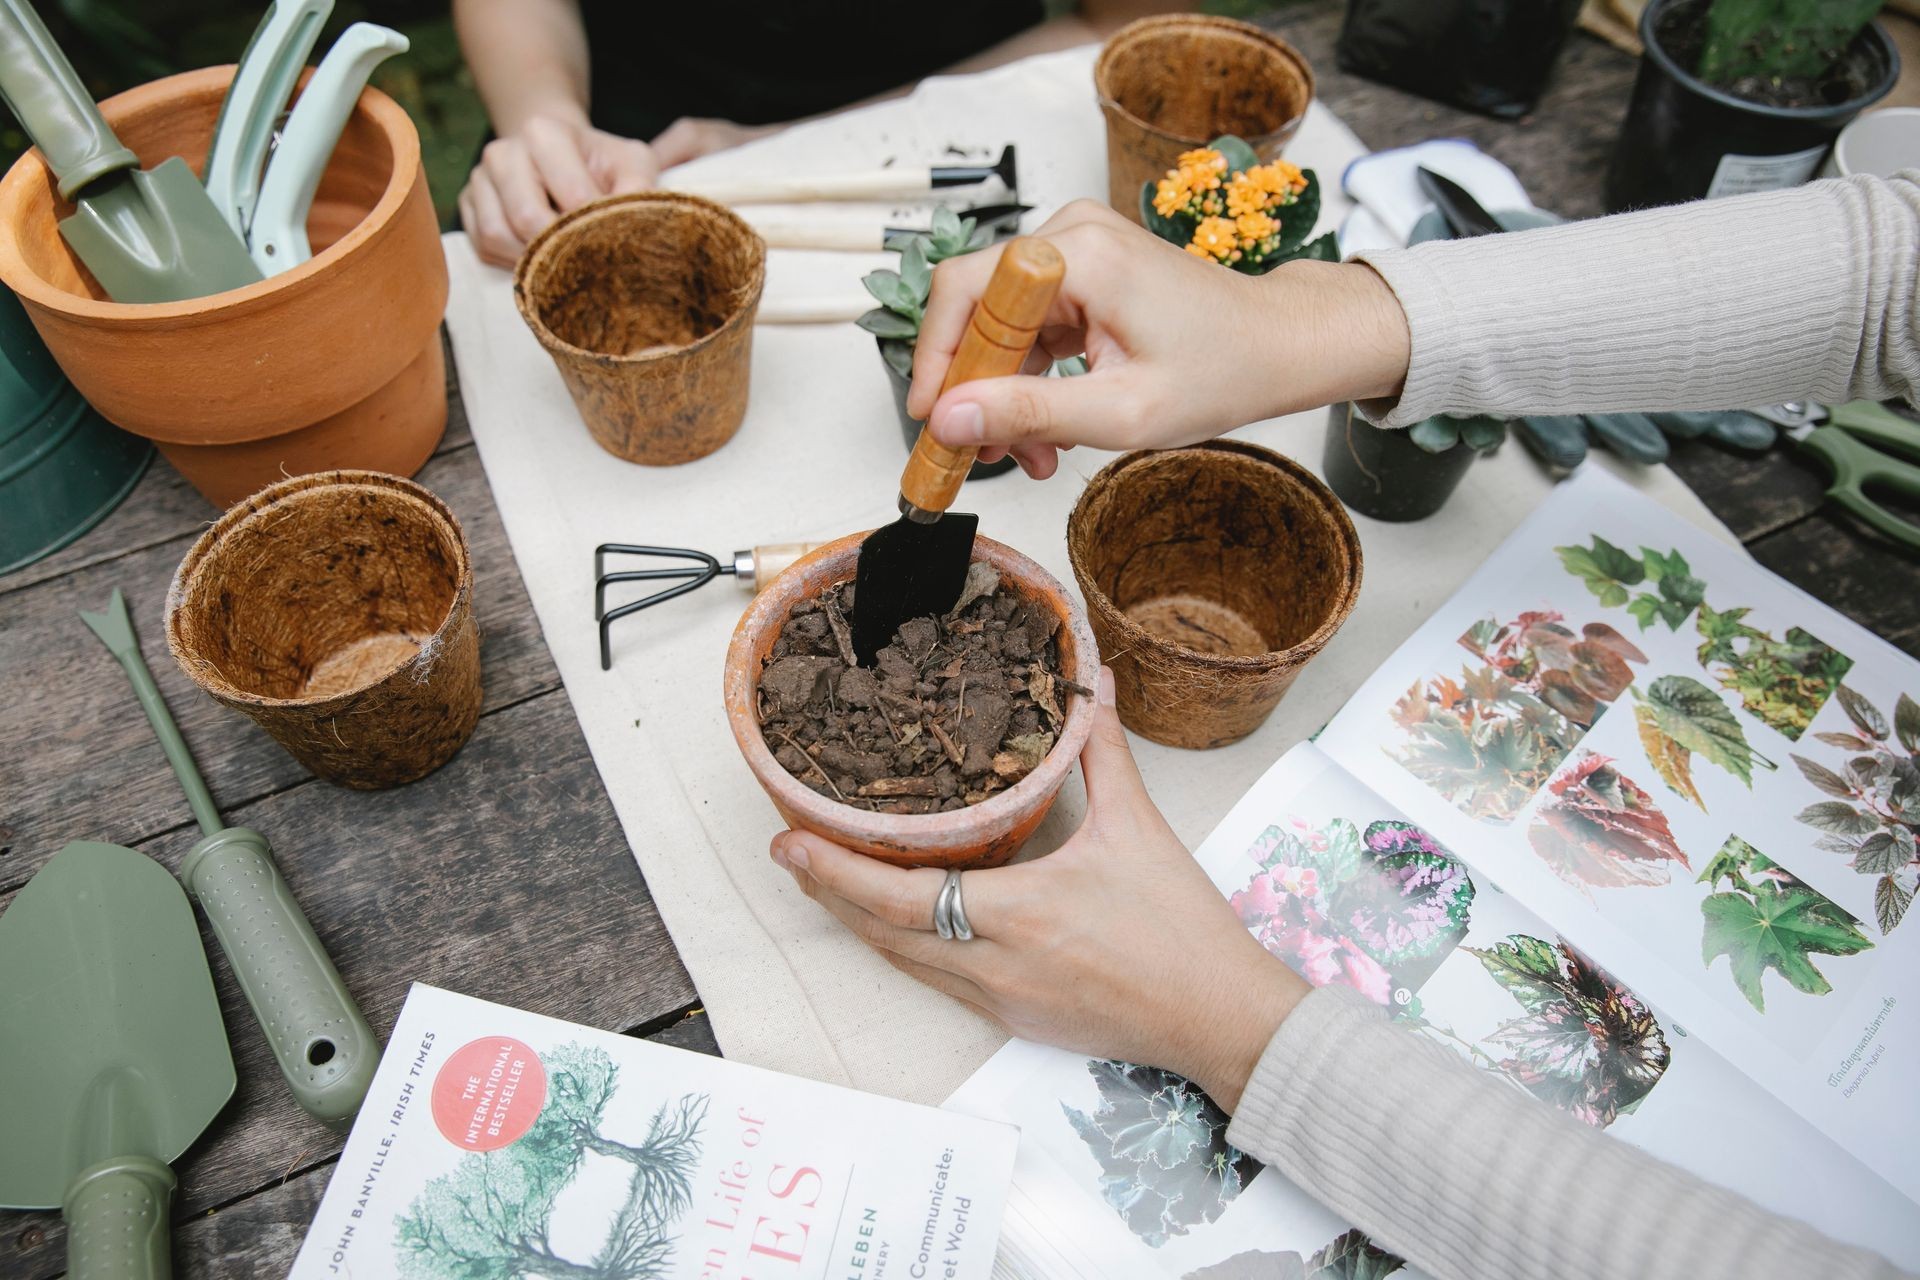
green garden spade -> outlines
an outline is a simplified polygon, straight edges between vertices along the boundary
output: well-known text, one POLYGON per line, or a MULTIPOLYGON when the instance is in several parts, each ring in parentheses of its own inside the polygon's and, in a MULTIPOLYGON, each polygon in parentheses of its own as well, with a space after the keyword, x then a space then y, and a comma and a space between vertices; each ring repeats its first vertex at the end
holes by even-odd
POLYGON ((169 1165, 203 1132, 235 1090, 235 1073, 200 935, 184 892, 163 867, 139 852, 109 844, 77 842, 65 846, 16 896, 0 920, 0 1086, 0 1207, 61 1210, 68 1227, 68 1275, 75 1280, 139 1280, 170 1275, 169 1202, 175 1179, 169 1165))
POLYGON ((61 197, 75 202, 76 211, 60 223, 61 234, 113 301, 135 303, 179 301, 209 295, 261 280, 244 244, 185 161, 175 156, 144 172, 133 152, 121 144, 27 0, 0 0, 0 93, 55 175, 61 197))
POLYGON ((203 835, 182 860, 179 878, 204 911, 298 1105, 325 1124, 343 1130, 350 1125, 372 1081, 381 1051, 378 1043, 273 860, 266 837, 251 828, 225 826, 140 651, 122 594, 116 589, 105 612, 80 614, 123 667, 181 785, 203 835))

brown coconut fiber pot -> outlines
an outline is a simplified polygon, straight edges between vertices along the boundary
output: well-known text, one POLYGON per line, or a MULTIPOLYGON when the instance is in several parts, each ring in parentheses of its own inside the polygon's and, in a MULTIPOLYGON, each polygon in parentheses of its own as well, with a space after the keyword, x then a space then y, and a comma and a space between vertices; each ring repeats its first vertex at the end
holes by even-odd
POLYGON ((724 206, 696 196, 669 192, 648 192, 603 198, 561 218, 531 241, 515 269, 514 297, 522 316, 553 359, 590 433, 604 449, 625 460, 653 466, 689 462, 716 451, 736 433, 746 413, 754 319, 765 277, 765 245, 748 224, 724 206))
POLYGON ((1095 65, 1095 85, 1107 128, 1109 202, 1114 209, 1138 223, 1141 187, 1175 167, 1179 155, 1229 133, 1244 139, 1265 162, 1276 159, 1301 126, 1314 94, 1314 77, 1308 62, 1289 44, 1259 27, 1223 17, 1177 14, 1144 18, 1128 24, 1107 40, 1095 65))
MULTIPOLYGON (((109 421, 151 440, 207 499, 223 507, 283 476, 350 466, 411 475, 430 457, 444 431, 447 409, 438 329, 448 294, 447 272, 414 126, 389 96, 370 88, 363 92, 320 183, 307 226, 315 257, 258 283, 204 298, 153 304, 112 303, 65 246, 56 222, 69 212, 37 150, 24 154, 0 180, 0 280, 13 289, 71 381, 109 421)), ((105 100, 101 112, 145 168, 176 154, 201 167, 232 67, 215 67, 165 78, 105 100)))
POLYGON ((340 470, 287 479, 234 506, 198 540, 180 565, 167 602, 166 629, 170 649, 188 675, 216 700, 251 717, 314 774, 342 786, 373 790, 416 780, 448 761, 469 738, 481 710, 481 678, 471 570, 464 536, 455 515, 428 489, 395 475, 340 470))
MULTIPOLYGON (((836 583, 853 578, 865 532, 827 543, 793 565, 760 592, 736 628, 726 659, 723 696, 731 729, 753 774, 787 824, 895 865, 970 868, 998 866, 1012 857, 1044 818, 1091 733, 1094 709, 1088 697, 1066 693, 1065 720, 1053 749, 1035 770, 1009 788, 965 809, 929 814, 897 814, 864 810, 820 795, 792 776, 774 757, 761 732, 757 710, 759 678, 766 659, 794 603, 819 596, 836 583)), ((1101 659, 1087 617, 1061 584, 1031 559, 1002 544, 978 536, 973 558, 991 563, 1000 574, 1003 589, 1043 604, 1062 621, 1056 636, 1062 673, 1088 689, 1097 687, 1101 659)))
POLYGON ((1362 552, 1357 532, 1337 497, 1305 467, 1270 450, 1238 441, 1218 441, 1186 449, 1129 453, 1109 464, 1090 482, 1068 520, 1068 552, 1102 653, 1115 673, 1118 711, 1125 726, 1159 743, 1186 748, 1213 748, 1238 740, 1261 725, 1304 666, 1322 649, 1352 610, 1362 582, 1362 552))

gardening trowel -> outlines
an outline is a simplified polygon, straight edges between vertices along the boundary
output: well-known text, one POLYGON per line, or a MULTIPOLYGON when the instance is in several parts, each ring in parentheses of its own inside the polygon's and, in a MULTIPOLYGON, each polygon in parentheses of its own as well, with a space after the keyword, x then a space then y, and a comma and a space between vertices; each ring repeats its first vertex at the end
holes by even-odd
POLYGON ((133 1280, 169 1276, 169 1200, 176 1180, 169 1166, 214 1119, 235 1088, 235 1071, 200 935, 185 895, 165 869, 140 852, 108 844, 74 841, 53 857, 16 896, 0 921, 0 1078, 7 1095, 0 1107, 0 1207, 61 1210, 68 1227, 68 1274, 78 1280, 133 1280))
POLYGON ((144 172, 133 152, 119 142, 27 0, 0 0, 0 93, 55 174, 60 196, 76 203, 76 212, 60 221, 60 230, 72 249, 114 301, 140 303, 188 300, 261 280, 242 241, 185 162, 176 156, 144 172))
POLYGON ((117 589, 104 613, 80 615, 121 664, 185 793, 203 835, 181 862, 180 880, 202 906, 298 1105, 336 1130, 350 1125, 370 1085, 381 1052, 377 1041, 272 859, 268 842, 257 830, 223 825, 209 792, 141 654, 122 595, 117 589))
MULTIPOLYGON (((948 512, 979 451, 977 447, 955 449, 940 443, 923 427, 902 475, 899 499, 900 519, 872 533, 863 544, 857 568, 852 637, 856 658, 869 666, 902 624, 917 617, 945 615, 963 592, 978 520, 975 515, 948 512)), ((1023 236, 1007 244, 948 369, 941 392, 963 382, 1020 373, 1064 276, 1065 264, 1057 250, 1045 240, 1023 236)))

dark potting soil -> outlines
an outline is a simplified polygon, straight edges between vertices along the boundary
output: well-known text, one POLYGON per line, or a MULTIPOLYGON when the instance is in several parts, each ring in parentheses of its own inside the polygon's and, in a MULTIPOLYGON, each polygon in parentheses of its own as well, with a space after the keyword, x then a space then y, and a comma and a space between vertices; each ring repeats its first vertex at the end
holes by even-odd
MULTIPOLYGON (((1746 76, 1729 83, 1712 86, 1743 100, 1769 107, 1792 108, 1835 106, 1861 97, 1874 86, 1875 64, 1858 37, 1853 44, 1821 77, 1792 77, 1776 81, 1762 76, 1746 76)), ((1710 0, 1696 0, 1675 5, 1657 18, 1656 38, 1678 65, 1696 74, 1705 43, 1706 15, 1710 0)))
POLYGON ((964 808, 1006 789, 1035 769, 1057 741, 1069 696, 1092 694, 1061 676, 1054 613, 1002 590, 992 566, 975 561, 959 606, 945 618, 925 617, 906 622, 868 670, 855 665, 848 622, 855 597, 851 581, 794 606, 761 672, 756 706, 767 745, 787 771, 819 794, 860 807, 895 813, 929 813, 964 808))

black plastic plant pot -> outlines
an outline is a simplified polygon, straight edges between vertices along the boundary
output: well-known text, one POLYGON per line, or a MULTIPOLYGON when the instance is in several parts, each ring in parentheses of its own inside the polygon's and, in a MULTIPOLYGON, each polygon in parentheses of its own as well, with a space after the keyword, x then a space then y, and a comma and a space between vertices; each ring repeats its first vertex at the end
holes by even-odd
MULTIPOLYGON (((903 436, 908 450, 911 451, 918 439, 923 424, 910 416, 907 407, 910 379, 903 375, 888 361, 882 349, 880 358, 890 380, 903 436)), ((1015 468, 1017 462, 1011 455, 993 463, 975 463, 968 474, 971 481, 1002 474, 1015 468)), ((882 340, 876 339, 877 346, 882 340)))
POLYGON ((1461 482, 1477 453, 1463 442, 1437 454, 1414 445, 1406 430, 1377 428, 1353 410, 1352 404, 1344 402, 1330 406, 1323 458, 1323 477, 1339 498, 1356 513, 1384 521, 1405 522, 1427 518, 1440 510, 1461 482))
POLYGON ((1608 170, 1605 197, 1609 212, 1797 185, 1813 177, 1840 130, 1893 87, 1900 71, 1896 46, 1877 22, 1858 35, 1846 55, 1867 87, 1843 101, 1796 107, 1773 106, 1749 101, 1707 84, 1682 67, 1670 49, 1676 35, 1703 21, 1709 0, 1652 0, 1641 16, 1639 31, 1645 49, 1626 116, 1608 170))

